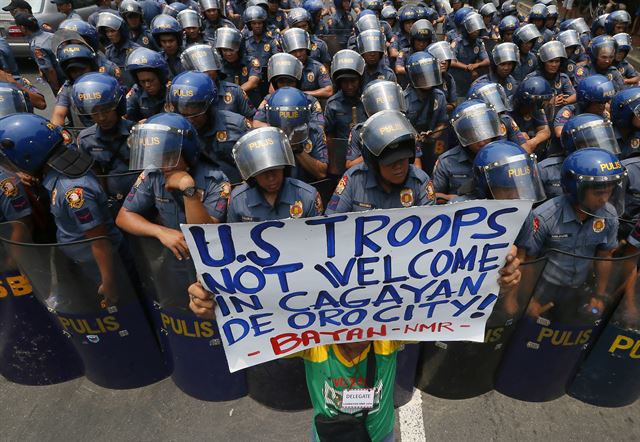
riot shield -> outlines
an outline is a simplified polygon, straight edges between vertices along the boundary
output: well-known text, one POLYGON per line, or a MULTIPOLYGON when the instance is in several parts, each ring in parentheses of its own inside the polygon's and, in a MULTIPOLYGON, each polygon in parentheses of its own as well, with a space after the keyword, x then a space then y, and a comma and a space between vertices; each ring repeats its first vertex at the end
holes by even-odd
POLYGON ((533 293, 533 289, 545 266, 546 258, 521 264, 522 280, 516 289, 501 292, 500 296, 486 324, 485 339, 483 343, 467 342, 423 342, 416 383, 419 389, 434 396, 447 399, 466 399, 486 393, 493 389, 495 373, 508 343, 533 293))
POLYGON ((536 402, 553 400, 563 395, 578 365, 594 341, 594 337, 603 329, 603 318, 607 317, 618 302, 631 275, 624 271, 624 262, 631 258, 602 259, 594 257, 582 257, 551 249, 547 254, 549 263, 561 262, 581 271, 570 278, 562 279, 562 273, 556 265, 549 264, 535 285, 534 293, 523 317, 515 330, 498 370, 495 389, 508 396, 521 400, 536 402))
MULTIPOLYGON (((0 247, 0 374, 12 382, 27 385, 46 385, 64 382, 82 376, 83 372, 82 362, 70 342, 63 334, 57 322, 37 300, 30 282, 18 269, 15 261, 7 252, 6 247, 0 247)), ((18 222, 5 226, 12 239, 25 241, 30 238, 29 230, 24 224, 18 222)))
POLYGON ((339 51, 347 48, 347 43, 350 36, 352 32, 352 29, 335 29, 332 34, 324 35, 320 35, 319 38, 323 40, 327 45, 330 56, 332 57, 339 51))
POLYGON ((32 282, 37 299, 54 314, 62 327, 64 334, 70 338, 84 365, 86 378, 100 386, 113 389, 135 388, 155 383, 168 375, 158 346, 134 288, 135 280, 135 269, 126 264, 126 243, 122 242, 120 250, 115 249, 111 240, 103 237, 63 244, 39 244, 15 241, 11 226, 16 223, 6 223, 0 227, 0 239, 21 270, 32 282))
POLYGON ((631 278, 632 283, 625 288, 625 294, 602 333, 597 339, 588 355, 579 368, 577 373, 568 390, 568 394, 577 399, 596 406, 619 407, 632 404, 640 397, 640 346, 640 302, 637 278, 631 278))
POLYGON ((326 207, 330 198, 333 193, 338 182, 344 173, 346 162, 346 156, 348 144, 348 140, 335 138, 327 138, 328 164, 327 178, 313 183, 312 184, 318 191, 322 199, 324 208, 326 207))
POLYGON ((149 237, 130 237, 135 251, 136 265, 140 273, 144 292, 147 303, 153 305, 154 322, 173 370, 172 377, 175 384, 185 393, 200 400, 213 401, 224 401, 237 399, 247 394, 246 379, 245 372, 230 373, 215 321, 203 320, 196 317, 189 308, 188 286, 197 280, 192 260, 178 261, 171 251, 162 245, 157 239, 149 237))

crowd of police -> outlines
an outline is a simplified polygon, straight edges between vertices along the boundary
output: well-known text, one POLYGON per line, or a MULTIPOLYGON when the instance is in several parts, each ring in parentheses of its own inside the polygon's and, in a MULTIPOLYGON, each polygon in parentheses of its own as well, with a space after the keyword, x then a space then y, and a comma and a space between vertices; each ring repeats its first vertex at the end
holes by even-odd
MULTIPOLYGON (((536 202, 516 241, 520 259, 533 259, 553 249, 581 256, 606 258, 635 252, 640 245, 640 228, 632 228, 640 213, 640 75, 626 59, 631 49, 630 14, 621 8, 597 19, 590 27, 583 18, 560 20, 554 0, 538 0, 525 18, 512 0, 465 6, 461 0, 431 3, 372 0, 305 0, 229 0, 186 0, 167 4, 154 0, 99 1, 99 9, 85 21, 73 11, 70 0, 54 0, 67 17, 55 31, 35 18, 24 1, 13 0, 8 7, 28 41, 31 53, 57 100, 50 121, 32 113, 46 106, 43 95, 21 75, 7 45, 0 45, 0 202, 2 221, 23 221, 38 242, 70 243, 98 237, 110 238, 86 254, 68 252, 81 270, 85 259, 97 263, 94 277, 101 308, 117 305, 120 293, 109 260, 117 254, 132 274, 136 272, 126 235, 156 238, 180 262, 190 255, 179 226, 183 223, 226 223, 308 217, 326 214, 438 204, 475 199, 527 199, 536 202)), ((552 256, 528 310, 535 317, 554 310, 560 317, 581 307, 598 313, 606 308, 608 264, 595 266, 599 279, 584 306, 561 307, 576 302, 567 287, 580 291, 592 268, 564 254, 552 256)), ((199 289, 183 298, 195 314, 210 318, 213 305, 199 289)))

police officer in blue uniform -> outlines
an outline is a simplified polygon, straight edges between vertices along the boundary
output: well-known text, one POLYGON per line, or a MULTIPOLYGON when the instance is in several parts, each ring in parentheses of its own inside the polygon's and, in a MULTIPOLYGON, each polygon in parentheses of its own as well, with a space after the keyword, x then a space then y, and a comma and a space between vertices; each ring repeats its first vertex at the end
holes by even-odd
POLYGON ((267 13, 264 8, 257 6, 250 6, 243 12, 243 20, 248 30, 247 34, 244 39, 244 47, 247 55, 254 58, 258 59, 261 67, 267 65, 269 59, 280 51, 280 46, 276 37, 266 30, 267 13))
POLYGON ((18 176, 7 168, 0 166, 0 222, 15 221, 19 221, 30 227, 34 224, 31 218, 32 212, 32 207, 25 189, 18 176))
POLYGON ((541 35, 535 43, 532 49, 533 53, 537 53, 542 44, 546 43, 552 40, 554 36, 553 32, 546 27, 546 22, 548 15, 547 7, 544 4, 538 3, 533 5, 528 16, 528 22, 535 25, 541 35))
POLYGON ((600 74, 606 76, 614 85, 616 92, 625 88, 624 80, 621 74, 613 65, 617 49, 617 42, 613 37, 606 35, 601 35, 593 39, 587 49, 587 53, 590 59, 590 63, 584 66, 579 67, 576 71, 575 79, 578 83, 582 81, 586 78, 594 74, 600 74))
POLYGON ((43 31, 34 16, 24 13, 20 13, 15 16, 15 22, 20 28, 23 34, 27 37, 31 54, 33 58, 36 62, 42 78, 49 84, 54 95, 57 94, 64 80, 64 75, 57 62, 52 46, 52 40, 53 34, 43 31))
POLYGON ((588 63, 588 59, 586 52, 581 43, 577 31, 569 29, 559 33, 556 38, 559 41, 563 43, 567 56, 566 65, 563 69, 569 77, 574 85, 575 83, 575 74, 578 67, 588 63))
POLYGON ((363 87, 373 80, 377 80, 398 81, 393 71, 388 65, 384 56, 385 50, 385 42, 383 34, 377 30, 368 30, 358 34, 356 41, 358 51, 365 61, 365 69, 363 75, 363 87))
POLYGON ((445 94, 447 105, 447 115, 455 108, 458 97, 456 85, 454 78, 449 71, 450 64, 455 58, 455 56, 449 42, 442 41, 434 43, 427 48, 427 52, 434 56, 439 61, 442 78, 442 83, 438 88, 442 90, 445 94))
POLYGON ((284 52, 294 55, 303 65, 303 68, 300 89, 304 91, 309 95, 319 99, 327 99, 333 95, 333 86, 327 68, 318 61, 310 57, 311 47, 311 41, 308 33, 302 29, 298 28, 291 28, 284 32, 282 39, 283 48, 284 52))
POLYGON ((452 49, 457 59, 451 62, 451 72, 456 81, 456 85, 459 96, 466 95, 472 82, 479 77, 479 68, 488 67, 490 63, 483 41, 479 37, 480 31, 485 29, 482 17, 476 13, 469 13, 463 22, 463 34, 456 38, 451 44, 452 49))
POLYGON ((374 209, 387 209, 435 204, 435 194, 432 183, 427 173, 411 164, 416 152, 415 140, 417 134, 409 121, 399 111, 385 110, 370 116, 363 126, 362 131, 364 162, 358 164, 348 170, 339 182, 327 206, 326 214, 364 211, 374 209), (394 128, 391 130, 380 130, 384 128, 394 128))
MULTIPOLYGON (((459 9, 453 13, 453 22, 454 26, 446 31, 445 36, 445 41, 453 42, 457 38, 464 35, 464 27, 463 23, 466 18, 470 13, 474 12, 473 8, 465 6, 459 9)), ((485 29, 481 29, 480 32, 482 33, 485 29)))
POLYGON ((201 151, 195 128, 183 117, 174 113, 163 113, 151 117, 144 123, 136 125, 131 132, 130 143, 132 160, 130 165, 132 170, 142 170, 130 190, 116 219, 117 225, 126 232, 139 236, 154 236, 181 261, 190 258, 185 239, 180 229, 180 224, 189 223, 205 224, 225 222, 230 185, 225 175, 214 165, 201 157, 201 151), (155 210, 158 216, 152 221, 146 217, 155 210), (157 140, 157 144, 149 146, 149 140, 157 140))
POLYGON ((608 35, 614 36, 620 33, 628 33, 632 22, 631 17, 628 11, 624 10, 615 10, 606 16, 604 26, 605 26, 605 30, 608 35))
POLYGON ((352 128, 366 119, 363 103, 360 97, 362 89, 362 79, 365 63, 363 58, 355 51, 345 49, 335 53, 331 66, 331 77, 338 92, 329 98, 325 107, 324 117, 326 126, 326 133, 329 138, 347 139, 352 128))
POLYGON ((73 4, 71 0, 51 0, 51 3, 54 3, 58 12, 64 14, 66 19, 83 19, 73 8, 73 4))
POLYGON ((452 126, 458 139, 459 144, 441 154, 435 165, 433 173, 434 186, 439 198, 449 200, 457 195, 458 189, 472 178, 472 164, 475 154, 487 144, 497 138, 506 135, 506 130, 495 110, 486 106, 483 101, 475 100, 467 100, 458 106, 454 111, 452 117, 452 126))
POLYGON ((125 70, 127 56, 135 49, 141 46, 130 40, 128 27, 124 19, 115 13, 107 12, 101 12, 98 17, 97 28, 99 33, 110 42, 106 47, 105 51, 105 55, 121 69, 122 73, 121 81, 128 88, 134 84, 134 80, 125 70))
POLYGON ((129 56, 127 60, 127 70, 133 76, 135 83, 126 95, 126 112, 127 118, 133 121, 139 121, 150 117, 164 111, 164 107, 166 96, 166 85, 168 80, 169 74, 167 63, 160 53, 141 47, 133 51, 129 56))
POLYGON ((169 88, 168 97, 168 103, 172 110, 187 118, 196 130, 203 150, 202 155, 214 164, 229 178, 232 183, 240 182, 240 176, 230 152, 234 144, 250 127, 249 122, 241 115, 217 108, 217 89, 214 82, 205 73, 186 71, 174 78, 169 88))
POLYGON ((144 17, 142 6, 135 0, 123 0, 118 9, 120 14, 125 20, 129 29, 130 40, 139 45, 155 51, 160 50, 150 32, 145 25, 143 17, 144 17))
POLYGON ((610 107, 611 120, 615 128, 623 154, 623 158, 637 155, 640 151, 640 88, 634 87, 617 93, 612 100, 610 107))
POLYGON ((336 43, 338 48, 346 48, 349 37, 354 24, 353 16, 351 13, 351 0, 333 0, 333 4, 336 10, 326 18, 326 30, 328 35, 336 35, 336 43))
POLYGON ((169 69, 170 79, 184 71, 183 67, 180 60, 180 55, 182 51, 183 32, 181 26, 175 18, 162 14, 153 19, 151 26, 151 32, 157 44, 161 49, 161 53, 167 63, 169 69))
POLYGON ((284 30, 287 26, 287 15, 284 10, 280 6, 280 0, 271 0, 267 2, 268 10, 268 17, 267 21, 270 27, 274 28, 280 32, 284 30))
POLYGON ((410 45, 400 50, 395 62, 394 70, 400 82, 405 88, 408 84, 408 80, 406 76, 406 62, 410 56, 416 52, 421 52, 426 50, 429 45, 433 43, 435 31, 431 23, 427 19, 422 19, 415 22, 412 26, 410 32, 410 45))
POLYGON ((630 62, 626 58, 632 48, 632 39, 630 35, 626 33, 619 33, 614 36, 617 44, 617 50, 613 66, 618 70, 622 77, 625 85, 625 87, 636 86, 640 83, 640 74, 630 62))
POLYGON ((501 42, 513 42, 513 35, 515 31, 520 25, 520 23, 516 17, 512 16, 509 16, 502 18, 498 24, 498 30, 501 42))
POLYGON ((501 43, 492 48, 490 59, 490 72, 477 78, 474 83, 489 82, 500 84, 503 88, 509 100, 510 101, 517 88, 518 83, 511 74, 520 61, 518 47, 513 43, 501 43))
MULTIPOLYGON (((617 245, 618 216, 622 214, 624 199, 624 182, 626 178, 626 171, 614 154, 600 149, 587 148, 571 153, 563 163, 561 181, 565 194, 551 199, 533 210, 532 234, 523 245, 529 258, 547 254, 548 264, 530 302, 528 314, 534 317, 541 316, 544 311, 551 309, 545 316, 550 319, 572 318, 586 310, 581 304, 582 300, 583 285, 590 274, 591 261, 546 252, 550 249, 557 249, 581 256, 590 257, 610 258, 617 245)), ((586 307, 587 311, 603 312, 608 300, 606 290, 611 261, 600 261, 595 264, 596 281, 595 287, 586 307)))
POLYGON ((176 18, 183 30, 184 37, 183 40, 183 50, 195 44, 211 44, 212 42, 207 39, 203 32, 202 18, 199 12, 189 9, 187 9, 179 12, 176 18))
POLYGON ((406 5, 399 11, 399 30, 395 35, 391 48, 395 50, 399 53, 405 48, 410 47, 410 32, 413 25, 418 20, 415 8, 413 5, 406 5))
POLYGON ((79 114, 88 116, 96 123, 80 132, 77 138, 77 147, 90 155, 94 159, 93 170, 97 175, 108 198, 109 207, 115 216, 135 180, 135 175, 126 175, 129 169, 130 148, 127 144, 127 139, 134 122, 122 118, 126 110, 126 104, 121 87, 113 77, 98 73, 88 73, 77 79, 73 86, 72 97, 74 107, 79 114))
POLYGON ((108 207, 106 194, 91 171, 92 158, 85 153, 65 144, 61 129, 42 117, 31 114, 13 114, 0 119, 0 147, 4 159, 18 169, 40 179, 51 201, 50 207, 57 229, 56 237, 60 244, 103 236, 107 237, 109 241, 97 241, 89 248, 75 249, 65 249, 65 253, 73 260, 78 278, 90 278, 98 289, 96 298, 90 298, 87 293, 82 293, 85 303, 92 306, 116 304, 119 296, 114 268, 112 262, 114 256, 126 257, 127 247, 122 235, 115 225, 108 207))
MULTIPOLYGON (((274 90, 287 86, 292 87, 299 88, 301 83, 302 71, 302 63, 292 55, 284 53, 274 55, 269 59, 267 76, 270 84, 274 90)), ((311 122, 323 128, 325 127, 324 117, 320 104, 316 98, 310 95, 305 94, 311 110, 311 122)), ((253 122, 254 127, 265 126, 267 121, 265 107, 271 95, 270 94, 265 96, 263 100, 258 107, 253 122)))
POLYGON ((221 0, 200 0, 200 9, 204 16, 204 28, 203 32, 207 40, 215 42, 216 31, 222 27, 228 27, 235 28, 235 25, 223 15, 223 9, 221 4, 221 0))
POLYGON ((188 70, 192 70, 205 73, 213 80, 216 86, 218 93, 217 103, 218 109, 230 111, 242 115, 251 121, 256 111, 245 92, 237 84, 226 81, 226 74, 221 70, 222 66, 219 54, 209 45, 197 44, 199 45, 193 45, 183 51, 181 57, 183 66, 188 70))
POLYGON ((230 81, 241 87, 243 91, 247 94, 251 103, 254 107, 258 106, 266 93, 267 83, 262 72, 262 68, 259 60, 246 54, 241 50, 242 46, 242 35, 237 29, 228 27, 218 29, 216 36, 215 45, 222 57, 222 71, 230 81))
POLYGON ((311 112, 310 105, 304 93, 297 89, 289 87, 283 87, 274 92, 267 101, 265 108, 267 120, 270 126, 282 128, 289 140, 296 160, 296 166, 292 172, 292 177, 308 182, 322 179, 326 177, 328 166, 328 156, 325 138, 322 128, 315 124, 310 124, 311 112))
POLYGON ((513 36, 513 42, 519 47, 520 61, 512 73, 512 74, 516 81, 520 82, 523 81, 525 77, 536 70, 538 66, 538 60, 535 53, 532 50, 533 46, 541 36, 541 35, 537 28, 532 24, 525 24, 514 31, 513 36))
POLYGON ((551 129, 548 122, 546 109, 550 104, 554 96, 554 92, 550 85, 544 78, 535 76, 526 79, 519 85, 512 101, 513 108, 518 110, 512 113, 512 116, 521 131, 527 135, 527 141, 526 150, 531 153, 540 154, 541 157, 545 155, 551 136, 551 129))
MULTIPOLYGON (((310 42, 311 48, 310 57, 327 66, 330 64, 331 60, 327 44, 315 34, 310 34, 310 42)), ((295 8, 290 10, 287 16, 287 23, 290 28, 299 28, 309 32, 311 25, 311 15, 303 8, 295 8)))
POLYGON ((546 191, 547 197, 551 198, 562 194, 561 177, 561 169, 565 157, 578 149, 589 147, 594 147, 606 150, 616 155, 621 154, 611 123, 600 116, 590 113, 582 113, 569 119, 562 129, 560 138, 562 151, 540 162, 540 175, 546 191))

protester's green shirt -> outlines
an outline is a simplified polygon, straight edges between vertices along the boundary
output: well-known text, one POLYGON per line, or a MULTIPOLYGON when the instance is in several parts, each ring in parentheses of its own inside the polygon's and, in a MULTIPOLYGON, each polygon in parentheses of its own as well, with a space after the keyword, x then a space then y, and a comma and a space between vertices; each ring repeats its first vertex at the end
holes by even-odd
MULTIPOLYGON (((349 361, 344 357, 336 345, 322 345, 301 352, 297 355, 305 359, 306 380, 314 409, 314 415, 336 416, 339 412, 360 415, 362 410, 350 408, 346 409, 342 408, 342 391, 346 389, 356 389, 365 387, 367 367, 367 359, 369 355, 370 345, 359 356, 349 361)), ((398 341, 374 341, 373 346, 376 358, 376 367, 374 407, 369 411, 366 423, 369 434, 373 442, 379 441, 394 430, 394 418, 393 393, 396 369, 396 357, 398 348, 403 344, 398 341)), ((314 436, 318 439, 314 425, 314 436)))

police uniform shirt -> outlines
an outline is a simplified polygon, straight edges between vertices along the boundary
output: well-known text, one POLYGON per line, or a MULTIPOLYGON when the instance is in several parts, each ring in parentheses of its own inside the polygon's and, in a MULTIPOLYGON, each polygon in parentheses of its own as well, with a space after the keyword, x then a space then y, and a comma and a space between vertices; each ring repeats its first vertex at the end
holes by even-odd
POLYGON ((227 6, 227 10, 236 14, 238 14, 242 16, 243 13, 246 8, 246 1, 244 0, 229 0, 226 4, 227 6))
POLYGON ((281 31, 285 29, 287 25, 286 22, 286 15, 282 9, 278 8, 274 14, 268 13, 267 22, 272 26, 276 28, 281 31))
POLYGON ((58 64, 51 48, 53 34, 42 30, 37 31, 29 37, 29 45, 30 51, 40 70, 45 71, 51 69, 55 69, 59 82, 66 77, 58 64))
MULTIPOLYGON (((151 169, 142 172, 138 177, 124 201, 123 207, 132 212, 142 215, 152 212, 155 207, 157 211, 159 224, 180 231, 180 225, 187 222, 182 191, 176 190, 167 190, 163 170, 151 169)), ((190 171, 195 182, 195 186, 202 202, 209 215, 221 221, 226 219, 227 206, 230 189, 230 184, 228 179, 221 171, 217 170, 209 163, 201 161, 190 171)))
POLYGON ((98 67, 98 73, 104 73, 113 77, 120 80, 121 76, 121 69, 115 63, 110 60, 102 53, 98 52, 96 55, 96 60, 98 67))
POLYGON ((239 114, 248 119, 252 119, 256 112, 256 111, 245 92, 236 84, 225 81, 218 81, 218 109, 225 110, 239 114))
POLYGON ((481 76, 476 79, 472 84, 472 86, 476 84, 483 83, 495 83, 500 84, 503 88, 508 99, 511 100, 516 90, 519 83, 511 74, 504 79, 498 77, 492 70, 489 73, 481 76))
POLYGON ((504 127, 503 132, 506 132, 505 138, 510 141, 515 143, 521 146, 527 141, 525 134, 521 131, 516 122, 511 116, 506 113, 502 113, 500 116, 501 121, 504 127))
MULTIPOLYGON (((640 130, 636 130, 628 136, 623 138, 618 136, 618 142, 622 152, 622 157, 625 158, 631 156, 637 156, 640 152, 640 130)), ((618 132, 617 128, 614 127, 614 131, 618 132)))
POLYGON ((457 87, 454 79, 450 72, 447 71, 442 74, 442 78, 443 80, 442 84, 436 87, 444 92, 446 98, 447 104, 455 104, 458 98, 457 93, 457 87))
MULTIPOLYGON (((77 144, 80 149, 91 155, 94 160, 93 168, 97 175, 101 176, 105 175, 126 174, 129 170, 130 151, 127 141, 130 131, 135 123, 129 120, 120 119, 117 125, 113 130, 105 132, 96 124, 82 130, 78 135, 77 144)), ((120 201, 126 196, 135 180, 135 175, 125 175, 106 178, 99 177, 106 192, 108 196, 120 201)))
POLYGON ((310 57, 308 57, 306 62, 303 67, 301 86, 301 91, 314 91, 332 85, 332 82, 330 78, 329 73, 326 67, 318 61, 310 57))
POLYGON ((32 212, 31 205, 25 190, 19 178, 14 174, 0 167, 0 221, 4 222, 9 221, 16 221, 31 215, 32 212))
MULTIPOLYGON (((325 122, 324 117, 321 106, 319 102, 315 97, 305 94, 307 98, 308 102, 311 107, 311 113, 310 122, 318 125, 325 128, 325 122)), ((260 104, 254 116, 254 120, 255 120, 267 123, 266 113, 265 108, 266 104, 270 98, 272 94, 268 94, 260 104)))
POLYGON ((574 85, 576 84, 575 79, 575 74, 578 68, 578 64, 583 64, 588 63, 589 59, 585 52, 584 48, 580 46, 574 50, 574 52, 570 55, 566 61, 566 66, 563 70, 567 73, 574 85))
POLYGON ((433 184, 436 192, 447 194, 457 194, 460 187, 472 178, 473 160, 464 148, 457 144, 455 147, 444 152, 440 155, 434 167, 433 176, 433 184))
POLYGON ((248 56, 256 58, 260 61, 260 66, 267 66, 269 59, 274 55, 280 52, 280 48, 277 40, 272 35, 270 31, 266 31, 261 37, 259 42, 252 33, 245 38, 244 42, 246 53, 248 56))
POLYGON ((578 83, 584 79, 592 75, 596 74, 600 74, 606 76, 613 84, 616 92, 623 90, 626 86, 623 78, 619 71, 613 66, 609 66, 609 68, 605 71, 599 71, 595 68, 593 64, 587 64, 576 69, 575 77, 575 81, 578 83))
POLYGON ((538 29, 542 36, 538 38, 532 48, 531 51, 537 54, 539 49, 543 44, 548 42, 552 40, 554 36, 552 31, 543 26, 543 29, 538 29))
POLYGON ((206 128, 202 131, 198 131, 198 137, 200 142, 203 147, 203 154, 210 160, 219 166, 220 170, 234 183, 240 182, 241 178, 234 161, 231 152, 236 141, 250 129, 250 124, 243 116, 229 111, 221 110, 211 109, 209 113, 209 121, 206 128))
POLYGON ((310 35, 311 45, 311 50, 310 57, 325 65, 331 65, 331 56, 328 49, 327 43, 315 35, 310 35))
POLYGON ((345 47, 346 45, 354 25, 354 20, 351 14, 341 9, 338 9, 326 19, 326 24, 327 34, 336 35, 337 41, 339 47, 345 47))
POLYGON ((453 29, 445 33, 445 41, 453 42, 455 40, 460 37, 462 37, 462 35, 457 29, 453 29))
POLYGON ((377 209, 389 209, 416 206, 435 205, 435 194, 433 190, 433 185, 427 173, 410 164, 406 182, 400 186, 394 186, 390 192, 385 191, 379 183, 375 171, 370 169, 364 161, 349 169, 340 180, 329 202, 325 214, 330 215, 336 213, 356 212, 377 209))
POLYGON ((166 95, 162 91, 155 96, 151 96, 141 87, 137 84, 134 84, 127 94, 126 97, 126 110, 127 118, 133 121, 139 121, 160 113, 164 112, 165 99, 166 95))
POLYGON ((130 39, 135 43, 142 47, 146 47, 147 48, 159 52, 160 48, 153 37, 149 30, 143 25, 142 25, 138 32, 134 36, 134 31, 130 31, 131 35, 130 39))
MULTIPOLYGON (((323 163, 328 164, 328 154, 325 135, 321 127, 310 123, 309 128, 309 137, 307 141, 303 143, 303 152, 307 153, 313 158, 323 163)), ((292 177, 305 182, 311 182, 316 180, 315 177, 310 174, 299 165, 297 165, 292 172, 292 177)))
POLYGON ((117 44, 110 43, 105 50, 105 54, 107 58, 116 64, 120 69, 124 69, 126 65, 126 60, 129 54, 136 48, 140 47, 138 44, 131 41, 128 39, 117 44))
POLYGON ((530 51, 526 54, 520 53, 520 61, 513 70, 512 75, 516 81, 521 82, 525 79, 525 77, 536 70, 538 66, 538 61, 536 55, 530 51))
POLYGON ((640 217, 640 156, 635 156, 621 161, 622 165, 627 169, 628 175, 627 185, 625 191, 625 214, 627 219, 636 219, 640 217))
POLYGON ((444 29, 447 33, 448 32, 457 28, 455 23, 454 16, 456 11, 452 11, 446 15, 444 23, 444 29))
POLYGON ((406 69, 406 63, 409 58, 413 53, 414 52, 412 48, 410 47, 406 47, 400 50, 399 51, 397 58, 396 56, 395 65, 397 66, 401 66, 406 69))
POLYGON ((94 123, 90 116, 88 115, 77 114, 74 107, 72 105, 72 100, 71 96, 73 85, 69 80, 66 80, 61 87, 56 96, 56 106, 61 106, 67 108, 71 112, 73 112, 84 126, 84 127, 88 127, 94 124, 94 123))
POLYGON ((484 43, 480 38, 477 38, 472 41, 465 37, 460 36, 451 43, 452 49, 458 61, 465 64, 470 64, 485 60, 488 58, 484 43))
POLYGON ((552 156, 545 159, 538 164, 538 168, 539 176, 544 188, 547 200, 564 194, 564 192, 561 184, 562 166, 565 156, 552 156))
POLYGON ((254 76, 262 79, 262 72, 260 62, 257 58, 244 55, 240 57, 238 62, 234 63, 230 63, 223 58, 222 61, 222 67, 221 71, 226 75, 230 82, 236 83, 237 78, 237 84, 241 85, 247 82, 250 76, 254 76))
POLYGON ((380 60, 377 65, 372 67, 366 64, 362 79, 362 90, 364 90, 369 83, 374 80, 383 80, 395 82, 397 83, 397 79, 395 74, 392 69, 388 65, 384 55, 380 60))
POLYGON ((219 17, 219 19, 214 22, 212 22, 206 19, 204 21, 204 28, 203 32, 206 37, 211 41, 215 42, 215 37, 217 29, 221 27, 230 27, 235 29, 237 27, 231 21, 223 17, 219 17))
POLYGON ((411 47, 410 39, 410 35, 402 31, 395 35, 395 38, 392 44, 391 43, 391 48, 395 49, 399 51, 411 47))
POLYGON ((429 130, 433 130, 438 124, 446 124, 448 121, 446 110, 446 99, 445 95, 441 90, 434 88, 421 94, 409 84, 403 94, 408 107, 405 115, 418 132, 425 132, 429 130))
POLYGON ((166 54, 162 49, 159 53, 160 53, 168 64, 169 74, 170 79, 185 71, 185 70, 181 62, 180 54, 181 56, 181 50, 178 50, 175 56, 171 57, 166 54))
MULTIPOLYGON (((625 59, 615 65, 618 71, 624 79, 628 79, 633 78, 639 75, 637 70, 633 67, 634 66, 625 59)), ((625 85, 625 87, 629 87, 632 85, 625 85)))
POLYGON ((516 110, 512 115, 513 118, 516 122, 521 131, 527 134, 530 139, 536 136, 539 127, 544 126, 548 126, 548 121, 545 113, 540 109, 535 109, 529 116, 525 116, 520 113, 516 110))
POLYGON ((359 96, 350 98, 345 96, 342 90, 340 90, 329 98, 325 106, 324 116, 326 127, 326 131, 327 135, 333 138, 344 139, 348 139, 351 128, 357 124, 366 120, 366 116, 362 102, 359 96))
POLYGON ((576 93, 575 89, 570 79, 566 73, 560 72, 556 73, 553 78, 550 79, 546 77, 545 73, 543 72, 542 65, 533 72, 527 75, 525 79, 534 77, 535 76, 540 77, 546 80, 552 87, 556 95, 568 95, 570 96, 576 93))
POLYGON ((322 214, 322 201, 316 189, 310 185, 293 178, 285 177, 281 189, 273 206, 266 201, 258 186, 252 186, 244 183, 233 189, 229 203, 227 217, 227 222, 231 223, 238 222, 253 222, 291 218, 303 218, 317 216, 322 214))
POLYGON ((57 239, 61 244, 85 239, 85 232, 102 225, 106 227, 109 237, 115 245, 122 241, 122 235, 116 227, 108 207, 107 196, 94 174, 90 172, 80 178, 70 178, 50 168, 43 178, 43 185, 50 195, 50 209, 55 221, 57 229, 57 239))
POLYGON ((0 37, 0 69, 10 73, 15 76, 20 75, 16 60, 10 47, 5 38, 0 37))
MULTIPOLYGON (((583 221, 579 219, 569 199, 565 194, 547 201, 533 210, 533 220, 532 233, 523 245, 528 255, 536 257, 545 255, 549 249, 556 249, 580 256, 592 257, 598 251, 605 251, 614 249, 618 244, 617 240, 618 220, 614 208, 609 204, 597 211, 594 217, 589 217, 583 221)), ((572 287, 579 287, 587 278, 592 262, 586 259, 575 259, 569 256, 549 253, 547 265, 542 276, 548 282, 559 286, 572 287)))
POLYGON ((564 126, 568 120, 572 118, 575 115, 579 113, 577 109, 577 105, 573 104, 568 104, 570 105, 566 105, 559 109, 554 119, 553 124, 554 128, 564 126))

